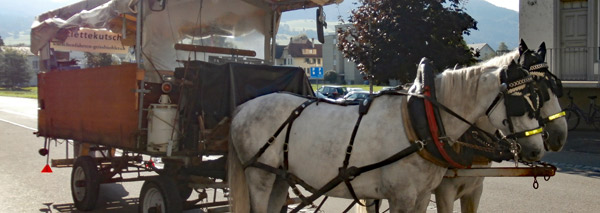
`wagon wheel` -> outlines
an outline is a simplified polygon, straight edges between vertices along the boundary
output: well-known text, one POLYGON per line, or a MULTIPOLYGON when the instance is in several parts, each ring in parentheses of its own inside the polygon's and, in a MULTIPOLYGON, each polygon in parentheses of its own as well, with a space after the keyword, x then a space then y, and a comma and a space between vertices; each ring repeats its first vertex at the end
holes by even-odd
MULTIPOLYGON (((177 188, 182 201, 186 201, 191 195, 193 191, 193 189, 187 185, 187 182, 183 181, 180 182, 176 181, 177 188)), ((173 163, 167 162, 166 161, 164 165, 164 170, 166 175, 171 177, 174 179, 177 175, 182 173, 182 167, 179 165, 173 163)))
POLYGON ((155 212, 183 212, 183 202, 181 197, 178 191, 176 182, 172 178, 160 176, 150 178, 145 181, 142 187, 140 195, 139 210, 140 213, 155 212))
POLYGON ((71 190, 74 203, 78 210, 84 211, 88 211, 94 209, 97 201, 99 191, 99 187, 100 183, 96 164, 93 158, 89 156, 82 156, 77 158, 73 166, 71 177, 71 190))

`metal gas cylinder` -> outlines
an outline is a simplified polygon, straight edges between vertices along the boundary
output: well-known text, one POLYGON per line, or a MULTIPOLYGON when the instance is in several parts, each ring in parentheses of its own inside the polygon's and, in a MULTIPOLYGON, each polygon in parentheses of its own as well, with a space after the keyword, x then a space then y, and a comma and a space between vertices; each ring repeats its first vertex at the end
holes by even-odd
POLYGON ((164 94, 159 98, 159 104, 150 104, 148 116, 148 129, 147 150, 154 152, 167 152, 168 157, 172 151, 177 151, 178 127, 176 122, 177 108, 177 104, 172 104, 168 95, 164 94))

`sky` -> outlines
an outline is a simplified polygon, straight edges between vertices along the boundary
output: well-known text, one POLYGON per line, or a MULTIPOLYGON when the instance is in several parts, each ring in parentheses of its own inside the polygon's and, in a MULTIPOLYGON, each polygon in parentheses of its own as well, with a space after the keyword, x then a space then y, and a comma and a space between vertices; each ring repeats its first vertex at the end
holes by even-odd
POLYGON ((516 11, 519 11, 519 0, 485 0, 497 6, 509 9, 516 11))

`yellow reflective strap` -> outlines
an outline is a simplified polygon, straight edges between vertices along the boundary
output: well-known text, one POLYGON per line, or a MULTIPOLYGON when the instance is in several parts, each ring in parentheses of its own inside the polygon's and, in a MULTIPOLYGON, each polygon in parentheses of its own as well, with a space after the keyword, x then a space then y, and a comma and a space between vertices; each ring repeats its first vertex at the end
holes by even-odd
POLYGON ((551 121, 564 116, 566 115, 566 112, 565 111, 561 111, 561 112, 555 114, 548 117, 548 120, 551 121))
POLYGON ((524 132, 525 136, 529 136, 541 133, 543 132, 543 128, 541 126, 540 128, 527 131, 524 132))

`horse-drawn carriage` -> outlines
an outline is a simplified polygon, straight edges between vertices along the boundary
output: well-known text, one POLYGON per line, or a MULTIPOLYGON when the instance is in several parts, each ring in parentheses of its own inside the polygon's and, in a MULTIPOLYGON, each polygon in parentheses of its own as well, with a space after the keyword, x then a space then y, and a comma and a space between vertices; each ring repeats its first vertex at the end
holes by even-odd
MULTIPOLYGON (((312 98, 313 92, 302 68, 267 66, 274 63, 276 30, 282 11, 320 6, 340 1, 332 0, 280 1, 244 0, 199 1, 195 0, 156 0, 144 1, 114 0, 89 0, 42 14, 32 28, 32 52, 40 54, 39 95, 38 136, 46 138, 46 148, 52 139, 74 140, 76 158, 53 160, 53 166, 72 166, 71 189, 75 206, 81 210, 93 209, 102 183, 145 180, 140 196, 140 211, 178 212, 185 208, 228 206, 227 200, 196 204, 209 196, 203 189, 213 188, 228 193, 229 185, 237 191, 231 195, 237 204, 236 212, 248 211, 251 201, 254 212, 278 212, 287 201, 288 187, 297 184, 316 194, 307 199, 298 193, 302 201, 298 208, 310 204, 316 196, 327 194, 349 198, 389 199, 393 211, 400 209, 422 209, 424 199, 446 173, 447 167, 434 164, 412 153, 420 150, 427 144, 437 146, 450 143, 464 132, 480 117, 488 117, 493 127, 509 134, 500 140, 510 145, 505 151, 525 159, 536 160, 543 154, 543 143, 539 127, 540 104, 535 97, 532 78, 516 64, 480 67, 445 73, 434 80, 430 71, 421 88, 410 90, 418 93, 388 92, 355 106, 339 106, 312 98), (406 103, 405 95, 447 108, 435 113, 449 129, 434 134, 435 125, 427 128, 434 137, 427 139, 411 139, 409 129, 404 129, 408 113, 402 112, 399 107, 406 103), (57 50, 66 46, 83 50, 128 50, 135 62, 111 66, 82 69, 61 60, 57 50), (120 45, 74 43, 73 37, 81 39, 120 40, 120 45), (110 30, 121 34, 100 36, 98 31, 85 31, 81 27, 110 30), (435 83, 443 89, 438 102, 432 96, 435 83), (447 98, 453 93, 477 101, 474 105, 459 98, 447 98), (148 156, 161 158, 165 166, 159 169, 148 156), (185 202, 195 188, 200 193, 197 200, 185 202), (325 127, 334 123, 341 123, 340 128, 332 130, 325 127), (409 186, 395 183, 400 180, 417 183, 409 186), (417 174, 431 175, 424 183, 417 174), (265 186, 265 181, 272 181, 273 185, 265 186), (159 175, 143 175, 153 171, 159 175), (264 95, 278 91, 290 92, 264 95), (441 141, 434 140, 439 135, 443 136, 441 141), (407 156, 402 163, 394 163, 407 156), (284 136, 276 137, 285 130, 284 136)), ((323 24, 321 9, 316 23, 323 24)), ((421 69, 428 70, 427 63, 423 63, 421 69)), ((548 174, 554 170, 543 170, 548 174)))
POLYGON ((71 189, 75 206, 81 210, 93 210, 97 201, 100 184, 117 182, 144 181, 140 197, 140 210, 145 212, 158 206, 161 212, 179 212, 182 208, 227 206, 226 198, 200 204, 185 202, 195 188, 201 201, 208 196, 203 189, 220 189, 227 194, 226 174, 226 156, 228 144, 230 118, 236 106, 252 98, 273 92, 284 91, 301 95, 314 96, 304 70, 297 67, 274 66, 275 36, 282 12, 304 8, 320 7, 337 1, 262 1, 230 0, 220 1, 172 0, 166 1, 88 0, 39 15, 32 29, 32 52, 40 55, 39 102, 38 137, 45 137, 45 145, 40 154, 47 154, 51 140, 67 140, 74 145, 75 158, 52 159, 52 167, 72 166, 71 189), (125 62, 115 65, 81 69, 65 55, 72 50, 111 53, 119 52, 125 62), (158 164, 157 158, 165 165, 158 164))

